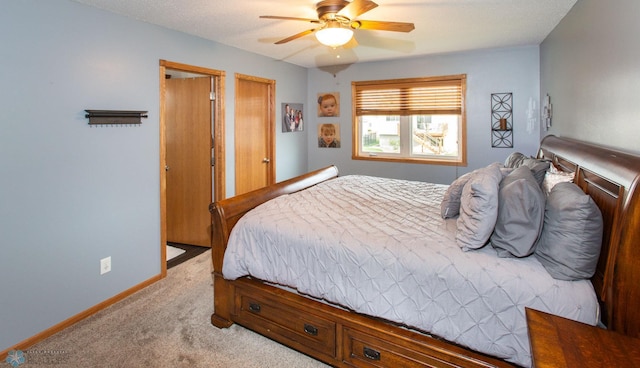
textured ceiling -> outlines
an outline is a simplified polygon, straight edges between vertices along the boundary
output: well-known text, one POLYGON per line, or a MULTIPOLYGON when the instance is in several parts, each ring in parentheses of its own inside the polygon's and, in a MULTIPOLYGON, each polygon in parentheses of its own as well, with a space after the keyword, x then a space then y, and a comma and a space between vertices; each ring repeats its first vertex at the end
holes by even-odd
POLYGON ((274 15, 307 18, 317 18, 314 0, 72 0, 77 2, 104 9, 136 19, 158 25, 301 66, 313 67, 409 57, 432 54, 540 44, 578 0, 374 0, 379 6, 356 19, 407 22, 415 23, 415 30, 409 33, 361 30, 354 31, 358 46, 333 49, 319 44, 312 34, 281 45, 274 45, 274 42, 311 28, 313 24, 302 21, 259 19, 259 15, 274 15))

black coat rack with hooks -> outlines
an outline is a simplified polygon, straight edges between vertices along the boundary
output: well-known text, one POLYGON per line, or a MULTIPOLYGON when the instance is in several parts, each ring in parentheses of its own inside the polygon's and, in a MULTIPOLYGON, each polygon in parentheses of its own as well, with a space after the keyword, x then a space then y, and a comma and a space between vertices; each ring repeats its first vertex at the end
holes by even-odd
POLYGON ((88 113, 84 116, 89 119, 89 125, 118 125, 141 124, 141 118, 148 118, 147 111, 117 110, 84 110, 88 113))

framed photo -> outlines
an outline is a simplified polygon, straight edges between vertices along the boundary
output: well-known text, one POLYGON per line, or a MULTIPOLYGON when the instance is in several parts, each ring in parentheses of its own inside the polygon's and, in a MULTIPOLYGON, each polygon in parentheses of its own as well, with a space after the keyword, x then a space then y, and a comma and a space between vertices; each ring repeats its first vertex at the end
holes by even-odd
POLYGON ((340 117, 340 99, 339 92, 326 92, 324 93, 318 93, 317 104, 317 111, 318 117, 340 117))
POLYGON ((282 132, 289 132, 304 131, 303 104, 299 103, 282 103, 282 132))
POLYGON ((339 124, 325 123, 323 124, 318 124, 318 147, 323 148, 340 148, 340 130, 339 124))

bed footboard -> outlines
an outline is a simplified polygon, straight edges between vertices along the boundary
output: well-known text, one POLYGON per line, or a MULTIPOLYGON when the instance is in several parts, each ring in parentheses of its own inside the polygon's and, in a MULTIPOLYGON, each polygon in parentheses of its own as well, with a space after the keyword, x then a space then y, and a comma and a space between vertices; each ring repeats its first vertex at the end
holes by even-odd
POLYGON ((233 324, 231 317, 231 313, 233 305, 233 285, 224 279, 221 273, 225 249, 231 231, 240 218, 250 210, 267 201, 281 195, 293 193, 315 185, 321 182, 332 179, 338 176, 338 169, 334 166, 330 166, 266 187, 213 203, 208 207, 212 215, 213 232, 212 256, 214 283, 214 313, 211 318, 212 325, 221 328, 226 328, 233 324))

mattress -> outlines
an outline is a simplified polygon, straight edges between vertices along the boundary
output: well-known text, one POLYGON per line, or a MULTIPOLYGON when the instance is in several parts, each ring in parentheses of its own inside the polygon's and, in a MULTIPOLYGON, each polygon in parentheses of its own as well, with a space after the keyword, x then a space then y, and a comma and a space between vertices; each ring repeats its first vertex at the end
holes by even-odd
POLYGON ((232 231, 224 257, 222 273, 226 280, 249 276, 295 289, 299 292, 345 307, 356 312, 389 320, 522 366, 531 366, 531 360, 524 307, 529 307, 593 325, 599 321, 599 306, 592 284, 588 281, 565 281, 553 279, 535 257, 519 258, 500 258, 490 245, 474 251, 462 251, 455 241, 456 219, 441 219, 440 204, 447 185, 356 175, 349 175, 327 181, 303 191, 275 198, 255 208, 240 219, 232 231))

